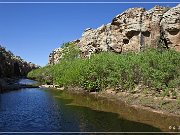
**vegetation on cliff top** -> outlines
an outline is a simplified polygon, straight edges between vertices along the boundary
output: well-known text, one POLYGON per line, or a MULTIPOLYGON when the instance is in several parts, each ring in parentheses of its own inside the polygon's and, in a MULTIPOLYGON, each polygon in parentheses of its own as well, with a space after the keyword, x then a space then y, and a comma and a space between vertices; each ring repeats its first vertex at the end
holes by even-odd
POLYGON ((71 57, 66 57, 62 58, 59 64, 46 66, 42 68, 31 71, 27 77, 34 78, 43 83, 59 85, 60 86, 78 86, 90 91, 99 91, 108 88, 113 88, 118 91, 123 91, 134 92, 135 88, 138 87, 144 91, 148 92, 149 91, 153 92, 158 93, 162 96, 169 96, 170 93, 172 97, 177 98, 177 93, 179 92, 180 82, 180 53, 171 50, 167 50, 162 52, 161 53, 155 50, 147 50, 136 54, 138 53, 134 53, 118 54, 111 52, 100 52, 102 53, 92 55, 90 59, 74 58, 78 52, 76 51, 71 51, 71 57))

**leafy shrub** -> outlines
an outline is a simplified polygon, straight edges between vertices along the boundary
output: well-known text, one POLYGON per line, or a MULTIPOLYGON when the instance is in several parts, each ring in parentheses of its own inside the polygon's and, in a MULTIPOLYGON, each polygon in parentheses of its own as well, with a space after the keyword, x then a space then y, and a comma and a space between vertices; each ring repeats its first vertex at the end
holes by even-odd
POLYGON ((29 78, 38 80, 40 83, 53 84, 53 76, 52 75, 53 71, 52 68, 53 70, 52 66, 45 66, 47 67, 43 67, 38 69, 32 70, 32 71, 28 73, 28 76, 29 78))
POLYGON ((160 53, 155 50, 147 50, 136 54, 138 53, 132 53, 118 54, 111 52, 102 52, 98 54, 94 54, 90 59, 83 59, 79 58, 73 59, 65 59, 58 64, 53 66, 49 66, 39 69, 33 71, 29 73, 29 77, 37 78, 41 81, 47 82, 47 76, 52 79, 51 83, 53 82, 61 86, 78 86, 91 91, 98 91, 104 89, 108 87, 129 91, 134 89, 136 85, 140 84, 148 87, 152 90, 164 90, 166 95, 168 89, 172 89, 180 87, 180 53, 178 52, 168 50, 160 53))

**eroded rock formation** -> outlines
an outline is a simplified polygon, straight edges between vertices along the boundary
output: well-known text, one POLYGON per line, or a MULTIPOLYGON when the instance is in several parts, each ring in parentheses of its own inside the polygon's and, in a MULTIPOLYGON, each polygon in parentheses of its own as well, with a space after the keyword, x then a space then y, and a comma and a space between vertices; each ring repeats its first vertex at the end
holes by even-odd
MULTIPOLYGON (((80 49, 82 53, 81 57, 89 57, 93 53, 104 51, 113 51, 119 53, 130 51, 138 52, 143 49, 148 48, 157 48, 160 43, 164 48, 168 48, 173 49, 180 52, 180 4, 175 7, 171 8, 166 7, 156 6, 150 10, 147 11, 143 8, 131 8, 120 14, 115 17, 112 22, 106 25, 103 25, 97 29, 87 28, 82 35, 82 37, 77 41, 79 42, 75 42, 80 49)), ((58 63, 60 55, 61 49, 59 48, 54 51, 49 59, 50 63, 58 63)))
POLYGON ((180 51, 180 4, 176 6, 177 7, 172 8, 166 12, 163 16, 162 21, 161 19, 160 26, 162 27, 164 34, 164 36, 167 41, 168 47, 172 49, 174 49, 178 51, 180 51))
POLYGON ((14 54, 9 51, 7 51, 4 47, 0 46, 0 78, 7 77, 11 78, 12 77, 26 76, 29 71, 33 69, 38 68, 38 66, 30 62, 29 63, 25 61, 20 57, 19 56, 15 56, 14 54))
MULTIPOLYGON (((53 53, 50 53, 48 63, 49 65, 53 65, 58 63, 63 56, 64 50, 65 49, 68 47, 64 47, 62 48, 61 46, 60 48, 56 48, 56 49, 51 52, 53 53)), ((79 42, 79 40, 75 40, 70 42, 69 43, 69 44, 73 44, 77 45, 79 42)))

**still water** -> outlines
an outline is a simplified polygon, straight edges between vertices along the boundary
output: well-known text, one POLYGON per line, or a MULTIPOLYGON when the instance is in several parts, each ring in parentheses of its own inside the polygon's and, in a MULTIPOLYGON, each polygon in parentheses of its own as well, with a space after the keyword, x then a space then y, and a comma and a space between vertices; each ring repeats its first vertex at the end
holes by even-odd
MULTIPOLYGON (((149 114, 146 112, 142 112, 144 116, 136 110, 129 108, 122 104, 114 104, 107 100, 94 98, 90 96, 80 95, 75 95, 64 92, 57 91, 48 89, 36 88, 29 88, 27 89, 22 89, 1 94, 0 97, 0 132, 37 132, 128 132, 154 132, 165 131, 168 125, 166 123, 174 119, 172 118, 164 120, 164 116, 161 117, 154 114, 149 114), (161 125, 162 122, 165 125, 161 125)), ((19 82, 27 84, 35 82, 26 79, 19 82)))

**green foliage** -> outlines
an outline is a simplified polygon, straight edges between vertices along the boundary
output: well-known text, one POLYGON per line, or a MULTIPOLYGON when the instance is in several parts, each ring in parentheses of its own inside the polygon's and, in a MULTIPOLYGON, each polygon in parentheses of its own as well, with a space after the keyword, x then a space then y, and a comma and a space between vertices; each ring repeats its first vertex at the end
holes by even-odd
POLYGON ((53 70, 52 66, 47 66, 45 67, 39 68, 31 71, 31 72, 28 73, 28 77, 33 79, 37 79, 40 83, 52 84, 53 82, 53 78, 52 74, 53 70))
POLYGON ((62 86, 77 86, 82 87, 90 91, 98 91, 109 87, 129 91, 133 90, 138 84, 146 86, 152 90, 163 90, 164 92, 163 97, 167 94, 170 89, 176 88, 180 86, 180 53, 173 51, 165 51, 160 53, 155 50, 147 50, 137 54, 137 53, 116 54, 112 52, 103 52, 98 54, 94 54, 90 59, 80 59, 82 58, 74 59, 69 59, 68 57, 62 61, 58 64, 53 66, 49 66, 39 69, 33 71, 29 73, 29 77, 36 78, 42 82, 46 82, 48 77, 50 78, 50 82, 62 86))
POLYGON ((78 46, 72 43, 65 43, 60 47, 63 48, 62 55, 63 55, 61 59, 62 60, 66 61, 70 61, 75 59, 79 57, 79 48, 77 47, 78 46))

